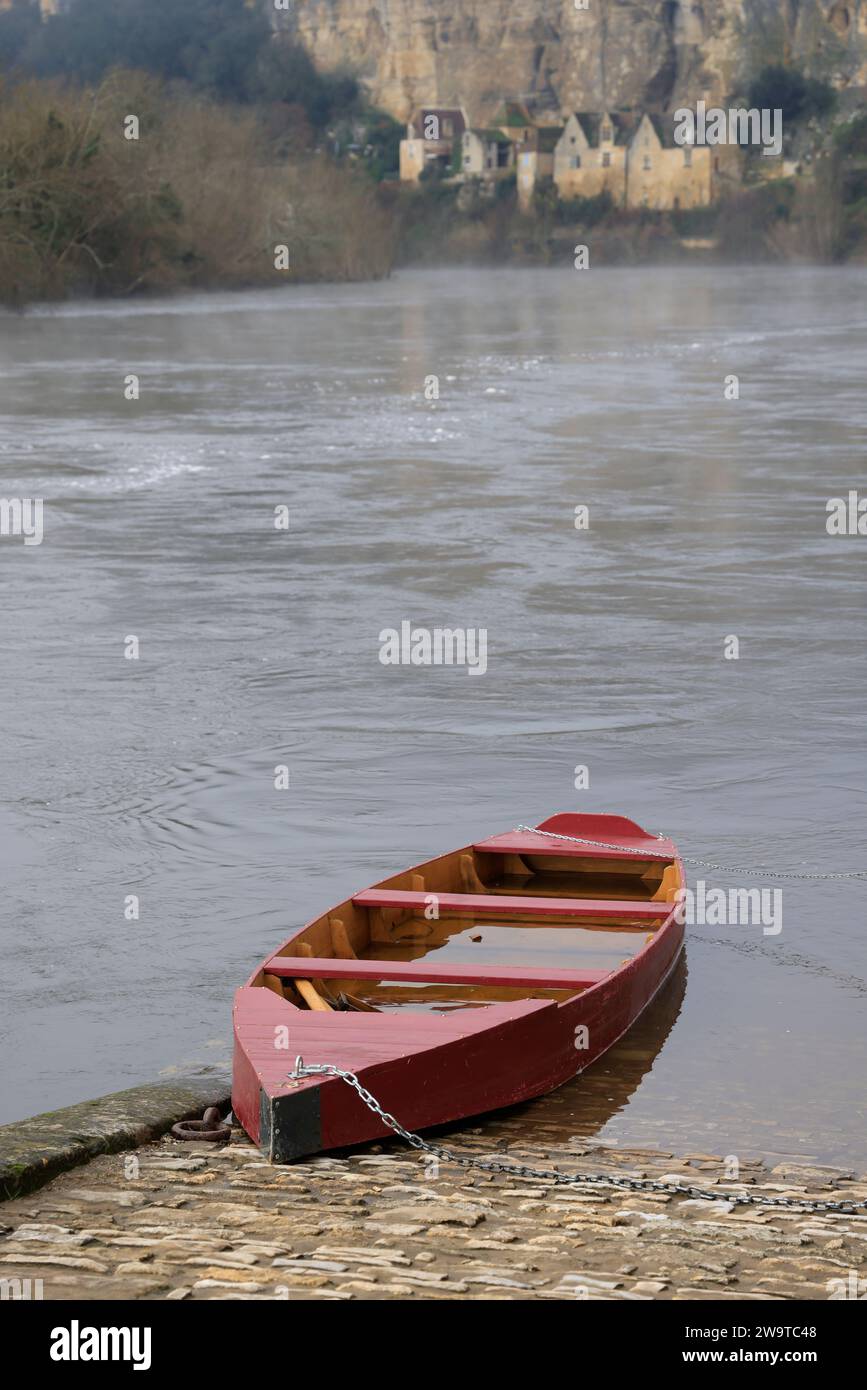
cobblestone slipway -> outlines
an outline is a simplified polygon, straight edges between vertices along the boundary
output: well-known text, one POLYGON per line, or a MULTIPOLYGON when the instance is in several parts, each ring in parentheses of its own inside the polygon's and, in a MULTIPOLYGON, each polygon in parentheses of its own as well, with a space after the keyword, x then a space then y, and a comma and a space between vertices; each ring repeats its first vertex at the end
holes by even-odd
MULTIPOLYGON (((222 1149, 161 1139, 125 1153, 102 1154, 37 1191, 0 1205, 0 1279, 41 1280, 45 1299, 467 1299, 720 1300, 852 1297, 864 1270, 867 1217, 783 1211, 625 1192, 558 1188, 441 1165, 438 1174, 424 1157, 396 1144, 281 1167, 270 1166, 238 1130, 222 1149)), ((721 1158, 695 1153, 676 1158, 659 1150, 594 1147, 540 1127, 528 1141, 526 1119, 505 1115, 444 1138, 451 1147, 513 1162, 660 1177, 674 1174, 705 1186, 727 1187, 721 1158)), ((741 1181, 774 1194, 867 1198, 867 1182, 830 1170, 783 1163, 770 1170, 758 1163, 741 1166, 741 1181)))

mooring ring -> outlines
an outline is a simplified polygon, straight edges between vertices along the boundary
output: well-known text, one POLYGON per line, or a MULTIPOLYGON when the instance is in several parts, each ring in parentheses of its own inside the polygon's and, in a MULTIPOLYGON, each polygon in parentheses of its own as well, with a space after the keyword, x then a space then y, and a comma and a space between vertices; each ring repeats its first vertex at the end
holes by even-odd
POLYGON ((231 1135, 231 1128, 221 1122, 219 1111, 216 1107, 209 1107, 201 1120, 194 1120, 182 1121, 173 1125, 170 1132, 177 1139, 187 1141, 222 1142, 229 1139, 231 1135))

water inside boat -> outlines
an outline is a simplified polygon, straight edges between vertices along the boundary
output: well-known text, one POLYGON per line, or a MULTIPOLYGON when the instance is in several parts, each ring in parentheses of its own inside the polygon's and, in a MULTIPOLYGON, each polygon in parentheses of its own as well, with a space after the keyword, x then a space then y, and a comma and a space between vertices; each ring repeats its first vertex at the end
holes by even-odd
MULTIPOLYGON (((512 964, 564 969, 586 965, 596 969, 612 970, 640 950, 647 940, 648 931, 547 925, 543 921, 519 924, 493 920, 449 917, 433 922, 418 919, 392 927, 389 940, 377 941, 362 952, 363 959, 450 962, 472 964, 512 964)), ((495 1001, 527 998, 528 990, 490 985, 429 985, 385 980, 358 985, 355 992, 378 1009, 408 1008, 419 1010, 477 1007, 495 1001)), ((534 989, 532 997, 565 1000, 577 991, 573 989, 534 989)))
POLYGON ((265 966, 258 982, 303 1008, 450 1013, 498 1002, 531 998, 563 1001, 593 985, 641 951, 667 918, 682 879, 671 854, 618 858, 573 850, 559 854, 555 845, 520 854, 508 847, 508 835, 438 859, 362 892, 307 927, 265 966), (293 961, 304 966, 304 976, 294 974, 293 961), (371 968, 381 962, 383 975, 371 968))

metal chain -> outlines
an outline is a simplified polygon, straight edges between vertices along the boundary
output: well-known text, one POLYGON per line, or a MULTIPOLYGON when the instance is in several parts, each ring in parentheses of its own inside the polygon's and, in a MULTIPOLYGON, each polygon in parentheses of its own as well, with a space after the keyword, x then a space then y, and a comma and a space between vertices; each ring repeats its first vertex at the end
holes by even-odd
POLYGON ((554 1169, 542 1169, 521 1165, 506 1164, 496 1159, 484 1159, 458 1153, 425 1140, 419 1135, 408 1130, 392 1115, 388 1113, 353 1073, 328 1063, 305 1064, 300 1054, 296 1058, 294 1071, 287 1074, 292 1081, 314 1076, 334 1076, 353 1088, 370 1111, 379 1117, 381 1121, 414 1148, 431 1154, 447 1162, 510 1176, 538 1179, 564 1185, 583 1185, 606 1186, 633 1191, 654 1191, 712 1201, 729 1201, 736 1204, 780 1207, 808 1211, 838 1211, 851 1213, 867 1207, 867 1201, 818 1201, 729 1192, 713 1192, 685 1184, 652 1179, 638 1179, 602 1174, 566 1174, 554 1169))
MULTIPOLYGON (((760 877, 799 880, 838 880, 865 877, 867 870, 832 873, 810 872, 784 872, 752 867, 723 865, 684 855, 680 856, 685 863, 723 872, 741 873, 760 877)), ((527 832, 560 840, 601 848, 636 854, 644 858, 648 857, 647 849, 634 848, 623 844, 616 844, 546 831, 535 827, 520 825, 515 827, 516 831, 527 832)), ((655 837, 658 841, 668 838, 659 832, 655 837)))

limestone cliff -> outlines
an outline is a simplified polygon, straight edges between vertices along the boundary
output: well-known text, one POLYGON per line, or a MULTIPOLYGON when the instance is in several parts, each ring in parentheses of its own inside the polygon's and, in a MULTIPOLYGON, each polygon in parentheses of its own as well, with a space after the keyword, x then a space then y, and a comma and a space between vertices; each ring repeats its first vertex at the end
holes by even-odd
POLYGON ((274 0, 265 0, 276 27, 295 32, 323 69, 350 67, 364 80, 374 103, 402 119, 420 102, 465 103, 475 124, 487 119, 504 96, 524 96, 550 111, 648 106, 667 107, 702 98, 716 101, 732 92, 753 67, 790 57, 806 61, 807 69, 840 87, 867 83, 867 0, 288 0, 288 11, 275 11, 274 0))

